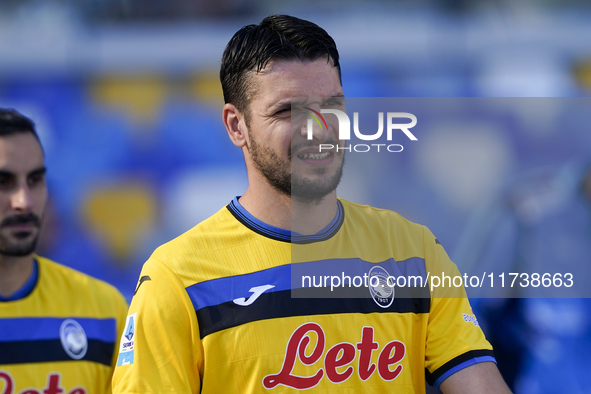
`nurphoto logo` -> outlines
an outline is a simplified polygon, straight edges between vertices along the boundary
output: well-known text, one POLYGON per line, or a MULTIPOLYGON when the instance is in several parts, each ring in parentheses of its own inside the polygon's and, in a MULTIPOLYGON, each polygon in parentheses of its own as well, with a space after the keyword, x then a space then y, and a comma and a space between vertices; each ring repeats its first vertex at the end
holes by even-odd
MULTIPOLYGON (((309 112, 303 111, 303 113, 310 116, 307 121, 307 139, 311 141, 314 137, 313 130, 315 120, 322 131, 325 127, 328 131, 328 125, 326 119, 322 114, 331 114, 336 116, 338 121, 338 140, 351 140, 351 124, 349 116, 344 111, 336 109, 320 109, 320 112, 308 107, 302 107, 309 112)), ((417 117, 411 113, 403 112, 386 112, 386 137, 387 141, 392 141, 394 132, 398 130, 404 133, 407 138, 412 141, 418 141, 416 137, 409 129, 413 128, 417 123, 417 117), (406 119, 411 122, 401 123, 399 119, 406 119)), ((319 152, 326 150, 336 149, 337 151, 344 150, 351 152, 368 152, 375 149, 378 153, 382 149, 391 152, 402 152, 403 146, 399 144, 395 144, 373 143, 374 144, 357 144, 345 146, 335 146, 332 144, 319 144, 319 152)), ((353 112, 353 128, 354 134, 359 140, 366 141, 375 141, 381 138, 384 132, 384 112, 378 112, 378 131, 372 134, 363 134, 359 129, 359 112, 353 112)))

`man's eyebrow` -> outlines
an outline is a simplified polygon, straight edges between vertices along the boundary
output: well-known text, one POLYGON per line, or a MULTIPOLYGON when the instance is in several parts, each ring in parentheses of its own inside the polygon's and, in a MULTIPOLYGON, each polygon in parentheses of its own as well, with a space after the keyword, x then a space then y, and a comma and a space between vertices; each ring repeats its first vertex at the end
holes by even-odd
POLYGON ((13 177, 16 175, 13 172, 5 170, 1 170, 0 168, 0 176, 5 177, 13 177))
MULTIPOLYGON (((303 106, 305 102, 303 100, 291 99, 280 101, 279 102, 270 107, 270 113, 274 113, 285 110, 289 110, 293 107, 303 106)), ((339 92, 333 95, 326 97, 327 98, 345 98, 344 94, 339 92)))
MULTIPOLYGON (((27 176, 40 175, 44 175, 47 171, 46 167, 41 167, 33 170, 29 172, 27 176)), ((5 177, 14 177, 17 175, 13 172, 8 170, 4 170, 0 169, 0 176, 5 177)))
POLYGON ((44 175, 47 171, 46 167, 44 166, 33 170, 28 174, 29 176, 36 175, 44 175))
POLYGON ((337 100, 340 102, 344 102, 345 97, 344 94, 335 94, 335 95, 328 97, 326 97, 324 103, 325 103, 332 100, 337 100))
POLYGON ((285 101, 281 101, 270 107, 270 113, 274 113, 279 112, 285 110, 290 110, 292 107, 292 101, 290 100, 283 100, 285 101))

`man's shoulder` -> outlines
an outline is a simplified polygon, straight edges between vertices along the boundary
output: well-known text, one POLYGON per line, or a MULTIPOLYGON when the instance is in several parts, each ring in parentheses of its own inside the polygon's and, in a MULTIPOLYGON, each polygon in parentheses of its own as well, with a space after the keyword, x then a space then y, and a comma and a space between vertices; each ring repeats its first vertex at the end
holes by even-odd
POLYGON ((45 281, 52 284, 54 288, 73 292, 77 298, 86 296, 87 295, 101 297, 110 297, 114 299, 120 300, 124 299, 120 292, 113 286, 108 283, 54 261, 45 257, 34 255, 39 265, 40 276, 45 281))
POLYGON ((158 247, 149 259, 164 262, 180 258, 193 255, 224 248, 228 244, 221 239, 244 230, 235 219, 225 205, 224 207, 208 218, 199 223, 191 229, 158 247))
POLYGON ((375 207, 370 205, 366 205, 355 203, 339 198, 339 200, 343 206, 346 218, 355 223, 373 222, 377 225, 392 227, 405 228, 411 231, 421 233, 424 231, 424 226, 411 221, 406 218, 397 212, 387 209, 375 207))
POLYGON ((345 213, 345 220, 341 234, 341 240, 349 240, 346 244, 355 245, 356 250, 363 250, 365 254, 384 256, 389 256, 393 253, 396 260, 405 260, 411 257, 425 257, 426 249, 436 245, 437 241, 427 227, 410 221, 398 213, 391 210, 373 207, 374 206, 356 204, 345 200, 340 200, 343 205, 345 213))
POLYGON ((225 207, 215 214, 179 236, 157 248, 143 266, 142 275, 162 277, 186 287, 196 283, 222 277, 248 273, 273 267, 279 264, 288 262, 290 254, 290 243, 272 239, 252 229, 239 219, 231 208, 225 207))

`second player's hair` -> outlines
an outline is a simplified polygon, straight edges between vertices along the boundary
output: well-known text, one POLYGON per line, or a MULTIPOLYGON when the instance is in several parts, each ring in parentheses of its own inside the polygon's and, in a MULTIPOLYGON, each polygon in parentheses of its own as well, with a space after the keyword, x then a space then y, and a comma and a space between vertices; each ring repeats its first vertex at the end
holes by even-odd
POLYGON ((39 142, 39 138, 36 131, 34 122, 14 109, 8 109, 0 108, 0 137, 23 133, 31 133, 39 142))
POLYGON ((227 45, 222 58, 220 73, 220 78, 225 102, 234 104, 238 110, 244 114, 248 124, 249 116, 249 104, 251 97, 252 86, 249 80, 251 72, 259 72, 267 66, 272 60, 288 60, 311 61, 326 58, 327 62, 331 61, 338 71, 339 80, 341 80, 341 71, 339 61, 339 54, 334 41, 326 31, 314 23, 291 16, 283 15, 273 15, 267 17, 258 25, 248 25, 239 30, 232 38, 227 45))

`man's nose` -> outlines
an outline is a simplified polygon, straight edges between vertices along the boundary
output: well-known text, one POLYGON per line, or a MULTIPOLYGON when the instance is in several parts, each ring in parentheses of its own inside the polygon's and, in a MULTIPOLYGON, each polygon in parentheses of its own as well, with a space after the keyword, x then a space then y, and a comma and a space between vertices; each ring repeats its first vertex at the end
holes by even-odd
POLYGON ((307 121, 302 125, 301 131, 301 135, 305 138, 309 140, 316 140, 320 142, 324 142, 330 139, 330 135, 332 131, 332 129, 329 124, 327 124, 324 118, 318 113, 308 117, 307 121))
POLYGON ((25 211, 25 212, 30 210, 32 206, 32 201, 31 194, 29 189, 26 185, 22 185, 16 190, 11 197, 11 203, 13 210, 21 211, 25 211))

